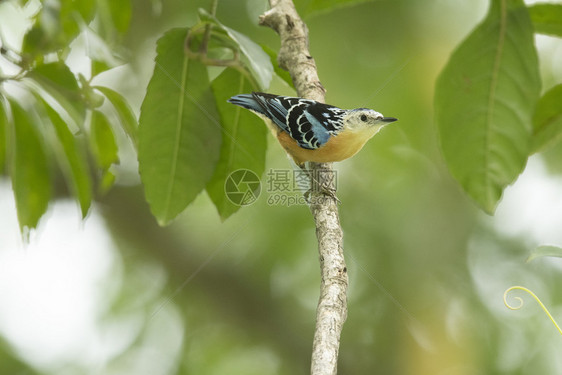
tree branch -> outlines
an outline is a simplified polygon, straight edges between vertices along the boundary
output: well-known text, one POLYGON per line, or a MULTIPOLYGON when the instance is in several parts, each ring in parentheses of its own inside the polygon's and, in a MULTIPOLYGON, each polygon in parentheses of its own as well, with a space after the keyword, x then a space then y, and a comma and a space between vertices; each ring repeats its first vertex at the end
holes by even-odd
MULTIPOLYGON (((348 277, 343 252, 343 236, 336 201, 321 194, 320 186, 335 191, 336 183, 331 164, 311 163, 313 182, 310 208, 315 221, 321 271, 321 287, 317 313, 312 355, 311 375, 333 375, 337 373, 337 363, 341 331, 347 315, 347 297, 348 277)), ((272 28, 279 34, 281 41, 278 62, 281 67, 289 71, 299 96, 321 102, 325 102, 325 90, 319 79, 315 63, 308 50, 308 29, 297 13, 292 0, 270 0, 271 9, 260 17, 260 24, 272 28)))

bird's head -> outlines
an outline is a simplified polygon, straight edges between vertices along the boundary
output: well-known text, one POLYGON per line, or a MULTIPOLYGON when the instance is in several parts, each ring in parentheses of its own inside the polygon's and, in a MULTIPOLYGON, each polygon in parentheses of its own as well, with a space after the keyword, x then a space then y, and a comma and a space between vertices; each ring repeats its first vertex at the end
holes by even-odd
POLYGON ((380 113, 374 110, 365 108, 360 108, 356 109, 350 110, 344 115, 344 126, 348 129, 354 131, 358 131, 370 129, 375 130, 375 131, 392 122, 397 121, 397 119, 392 117, 385 117, 380 113))

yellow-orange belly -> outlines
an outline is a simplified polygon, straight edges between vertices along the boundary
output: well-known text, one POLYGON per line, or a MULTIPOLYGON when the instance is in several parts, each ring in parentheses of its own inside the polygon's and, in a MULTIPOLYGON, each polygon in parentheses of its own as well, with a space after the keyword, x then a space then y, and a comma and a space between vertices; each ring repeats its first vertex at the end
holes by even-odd
POLYGON ((376 126, 356 131, 345 130, 335 136, 331 136, 328 142, 319 148, 312 150, 300 147, 296 141, 286 132, 273 123, 270 119, 263 115, 255 113, 263 119, 272 133, 278 140, 281 145, 297 164, 302 166, 305 162, 310 161, 321 163, 336 162, 344 160, 351 157, 361 150, 365 143, 380 130, 381 126, 376 126))
POLYGON ((288 133, 281 131, 277 134, 278 141, 288 154, 292 156, 296 163, 300 165, 307 161, 322 163, 342 161, 355 155, 364 145, 377 131, 373 129, 372 131, 362 131, 356 132, 348 131, 344 131, 336 136, 332 136, 327 143, 317 149, 311 150, 300 147, 298 144, 288 133))

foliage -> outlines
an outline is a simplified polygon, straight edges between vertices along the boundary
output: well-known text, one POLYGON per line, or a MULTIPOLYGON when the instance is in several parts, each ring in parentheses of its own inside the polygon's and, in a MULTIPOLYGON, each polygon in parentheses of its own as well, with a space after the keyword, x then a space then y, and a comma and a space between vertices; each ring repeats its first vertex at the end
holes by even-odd
POLYGON ((562 37, 562 5, 551 3, 537 3, 529 6, 529 12, 536 32, 538 33, 562 37))
POLYGON ((22 107, 14 100, 10 100, 13 122, 18 124, 13 129, 13 156, 14 165, 11 171, 18 215, 21 229, 27 226, 32 228, 36 226, 40 218, 46 210, 51 193, 49 166, 47 162, 45 146, 43 144, 42 134, 38 132, 34 125, 34 121, 22 107))
POLYGON ((370 0, 306 0, 302 1, 295 2, 298 8, 299 14, 302 14, 303 16, 312 15, 328 11, 332 11, 339 8, 355 5, 370 0))
MULTIPOLYGON (((6 138, 16 120, 30 123, 32 115, 54 127, 59 141, 51 146, 52 137, 46 137, 47 127, 34 124, 27 134, 34 135, 40 159, 41 149, 54 147, 69 188, 76 197, 85 218, 93 198, 92 191, 105 192, 116 179, 110 167, 119 161, 115 132, 123 131, 138 148, 139 170, 152 211, 161 224, 167 224, 188 206, 199 193, 206 189, 222 218, 226 219, 240 208, 226 199, 222 187, 227 176, 238 168, 250 168, 260 176, 264 169, 265 133, 255 118, 224 104, 225 97, 244 91, 265 90, 271 81, 275 63, 275 53, 267 46, 261 47, 246 36, 221 22, 213 15, 200 8, 198 23, 190 28, 167 32, 159 41, 154 72, 141 110, 140 129, 137 135, 135 114, 123 96, 110 88, 89 85, 93 78, 115 65, 115 56, 91 53, 92 75, 88 79, 71 71, 65 60, 71 42, 83 33, 95 31, 111 45, 117 45, 118 35, 127 30, 131 12, 130 2, 85 1, 75 8, 70 0, 46 1, 33 18, 33 25, 24 37, 21 56, 12 62, 22 69, 16 76, 3 78, 4 82, 15 82, 34 94, 35 108, 45 107, 47 111, 18 111, 12 99, 4 101, 0 127, 6 138), (117 129, 98 108, 106 97, 119 117, 121 128, 117 129), (207 71, 210 66, 220 66, 226 71, 210 80, 207 71), (88 145, 93 164, 87 162, 79 144, 88 145), (86 31, 84 24, 92 24, 86 31)), ((438 80, 435 97, 436 118, 444 157, 451 172, 466 192, 488 213, 493 213, 505 187, 512 183, 523 170, 528 156, 560 138, 559 111, 560 89, 556 86, 539 100, 540 82, 532 31, 558 35, 561 4, 536 4, 527 9, 521 0, 494 0, 487 17, 454 52, 438 80)), ((24 193, 22 183, 14 183, 21 227, 35 228, 52 195, 49 188, 24 193)), ((312 1, 299 5, 311 13, 351 3, 347 1, 334 1, 329 4, 312 1)), ((50 186, 54 174, 44 172, 39 175, 30 174, 25 186, 50 186)), ((16 175, 18 158, 9 156, 10 148, 0 149, 5 163, 12 163, 10 168, 14 182, 23 178, 16 175)), ((275 65, 275 73, 290 84, 289 76, 275 65)))
MULTIPOLYGON (((224 195, 224 183, 229 173, 245 167, 261 175, 265 168, 267 130, 258 117, 225 102, 230 96, 257 89, 290 94, 291 77, 276 65, 277 37, 269 30, 257 29, 255 17, 234 17, 254 9, 241 7, 239 1, 221 1, 218 14, 196 9, 211 1, 178 2, 177 8, 161 16, 177 21, 161 24, 155 10, 159 1, 46 0, 31 19, 21 47, 2 44, 2 59, 11 63, 13 72, 0 71, 0 173, 11 180, 21 229, 35 228, 53 200, 72 195, 84 218, 96 201, 125 258, 128 275, 135 281, 119 303, 141 315, 148 311, 179 309, 186 326, 174 326, 175 332, 185 332, 180 373, 223 373, 243 357, 255 369, 256 352, 264 361, 259 373, 300 373, 308 364, 310 318, 317 292, 315 244, 306 207, 272 207, 260 202, 242 212, 224 195), (135 95, 101 85, 97 80, 118 73, 112 69, 157 35, 161 38, 149 51, 157 53, 149 82, 139 69, 129 84, 143 97, 138 128, 135 95), (166 289, 147 295, 138 290, 154 290, 154 271, 146 272, 145 262, 165 269, 166 289), (138 159, 141 183, 124 179, 120 163, 136 166, 127 151, 138 159), (72 64, 71 52, 80 51, 85 36, 89 75, 72 64)), ((446 43, 418 31, 435 29, 442 32, 450 14, 442 11, 444 4, 385 2, 296 0, 311 32, 311 48, 331 104, 371 107, 401 119, 397 126, 384 131, 351 161, 339 164, 341 209, 351 276, 350 311, 341 352, 341 367, 345 373, 365 373, 374 362, 381 373, 431 373, 466 365, 486 373, 519 366, 500 360, 523 352, 521 367, 537 372, 550 352, 520 344, 525 341, 538 347, 536 324, 518 332, 514 345, 503 345, 514 336, 514 329, 493 319, 498 307, 485 288, 516 276, 513 257, 524 254, 519 238, 509 242, 497 236, 481 247, 483 229, 474 224, 481 219, 445 177, 433 132, 438 131, 444 158, 453 177, 485 212, 493 212, 506 187, 520 175, 530 154, 560 148, 560 83, 556 82, 541 95, 533 36, 539 33, 560 36, 560 4, 535 4, 526 8, 517 0, 493 0, 487 16, 452 53, 438 80, 434 99, 436 130, 433 125, 427 96, 434 84, 435 59, 444 59, 446 43), (432 7, 439 7, 439 16, 425 17, 432 7), (429 335, 418 327, 419 321, 431 331, 429 335)), ((125 367, 151 350, 140 336, 107 366, 125 367)), ((560 255, 558 247, 540 247, 531 257, 560 255)), ((540 272, 555 294, 558 279, 547 269, 540 272)), ((145 314, 146 331, 168 314, 145 314)), ((268 165, 286 162, 279 150, 272 150, 268 165)), ((23 8, 40 2, 16 0, 0 4, 23 8)), ((153 60, 138 50, 142 63, 153 60)))
POLYGON ((72 49, 71 45, 80 36, 98 29, 108 46, 118 44, 119 34, 128 29, 130 18, 130 1, 110 2, 103 0, 87 0, 77 3, 70 0, 50 0, 43 2, 31 19, 32 25, 23 38, 21 53, 2 44, 2 56, 20 69, 12 76, 0 76, 0 98, 3 103, 0 118, 3 145, 14 147, 0 147, 2 168, 11 175, 21 231, 35 228, 54 194, 58 171, 62 172, 68 188, 76 198, 83 217, 87 216, 96 189, 104 192, 114 182, 110 170, 112 164, 118 163, 117 148, 114 132, 119 130, 98 109, 106 97, 112 103, 119 117, 123 130, 133 138, 136 131, 136 119, 131 109, 121 95, 105 87, 93 87, 89 84, 95 77, 115 64, 116 59, 113 55, 106 58, 98 56, 90 60, 93 72, 89 78, 74 73, 67 64, 66 57, 72 49), (10 84, 17 87, 19 91, 8 88, 10 84))
POLYGON ((262 174, 264 168, 266 133, 255 118, 232 108, 226 104, 226 99, 241 92, 264 89, 269 85, 273 70, 269 58, 258 45, 245 36, 219 23, 212 15, 200 10, 201 22, 190 29, 175 29, 168 32, 158 41, 157 54, 154 71, 141 110, 139 137, 139 168, 147 199, 155 216, 162 225, 167 224, 186 208, 205 187, 222 218, 226 218, 240 208, 227 200, 224 191, 225 182, 229 174, 240 168, 252 169, 258 176, 262 174), (210 83, 207 71, 207 65, 225 66, 226 70, 210 83), (229 56, 221 59, 210 58, 216 50, 230 50, 229 56))
POLYGON ((127 30, 131 15, 130 1, 117 2, 102 0, 83 1, 77 7, 69 0, 51 0, 45 2, 33 17, 33 24, 24 37, 21 54, 3 47, 3 54, 21 69, 15 76, 2 77, 2 81, 14 83, 31 93, 32 106, 23 110, 10 92, 3 90, 0 95, 10 100, 3 100, 0 113, 0 160, 11 173, 21 229, 35 228, 52 198, 55 172, 51 171, 51 153, 45 153, 52 148, 69 187, 79 203, 84 218, 87 214, 95 192, 106 193, 116 179, 111 167, 119 162, 119 145, 117 133, 124 132, 138 151, 140 173, 152 211, 161 224, 167 224, 201 192, 206 189, 223 220, 240 208, 226 199, 223 187, 228 174, 240 168, 249 168, 259 175, 264 171, 266 132, 257 119, 226 104, 224 100, 243 91, 266 90, 273 75, 272 58, 246 36, 222 24, 212 15, 201 9, 199 22, 190 29, 179 29, 168 32, 158 42, 155 70, 142 105, 138 135, 136 116, 125 98, 119 93, 107 87, 91 85, 92 79, 115 66, 116 54, 107 53, 111 48, 118 50, 119 34, 127 30), (70 52, 69 43, 87 32, 89 39, 102 44, 89 52, 91 74, 89 78, 72 72, 64 57, 70 52), (121 127, 117 128, 100 108, 106 98, 115 110, 121 127), (208 66, 225 66, 225 71, 211 82, 208 77, 208 66), (56 143, 49 137, 47 123, 54 128, 56 143), (17 147, 9 148, 9 136, 12 132, 17 147), (21 153, 32 146, 36 153, 21 153), (31 168, 24 168, 21 163, 32 164, 31 168), (97 30, 99 37, 91 34, 97 30))
POLYGON ((544 245, 538 247, 533 250, 529 256, 526 261, 529 262, 535 259, 543 257, 562 257, 562 248, 557 246, 544 245))
POLYGON ((542 150, 559 142, 562 135, 562 106, 559 104, 562 103, 562 84, 555 86, 549 90, 542 96, 537 104, 533 119, 532 151, 537 152, 542 150))
MULTIPOLYGON (((539 71, 533 37, 533 28, 529 13, 522 0, 493 0, 487 17, 465 40, 453 54, 438 80, 435 97, 436 117, 444 156, 450 170, 466 192, 488 213, 493 213, 505 187, 512 183, 523 170, 533 143, 535 149, 546 142, 544 133, 548 132, 548 139, 556 138, 559 127, 545 124, 553 118, 552 93, 542 99, 535 113, 535 135, 531 132, 533 112, 539 99, 540 87, 539 71)), ((546 21, 542 18, 534 17, 534 21, 538 22, 537 31, 546 21)), ((562 24, 562 17, 557 21, 562 24)))

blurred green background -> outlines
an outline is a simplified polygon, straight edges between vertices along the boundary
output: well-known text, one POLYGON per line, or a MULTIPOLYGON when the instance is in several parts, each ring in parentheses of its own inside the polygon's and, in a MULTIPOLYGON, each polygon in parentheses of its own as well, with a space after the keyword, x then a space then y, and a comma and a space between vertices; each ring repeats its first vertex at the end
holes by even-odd
MULTIPOLYGON (((485 16, 487 1, 402 0, 368 1, 323 12, 309 13, 311 1, 295 1, 310 31, 310 49, 327 92, 327 102, 344 108, 369 107, 400 120, 377 135, 353 159, 337 164, 340 209, 350 281, 348 317, 341 340, 339 374, 429 375, 508 374, 562 374, 562 339, 537 305, 524 295, 525 307, 512 312, 503 305, 502 294, 510 285, 525 285, 537 293, 556 317, 562 317, 562 261, 544 258, 525 264, 529 250, 543 243, 562 244, 562 185, 559 146, 531 158, 524 174, 507 190, 494 218, 484 214, 463 194, 444 166, 432 117, 434 82, 454 47, 485 16)), ((95 203, 89 218, 82 224, 76 203, 62 198, 52 206, 28 245, 21 242, 8 179, 0 179, 0 374, 308 374, 320 278, 314 224, 307 206, 274 206, 267 204, 268 192, 264 190, 259 200, 222 223, 208 197, 204 193, 171 225, 161 229, 149 212, 137 173, 136 157, 129 146, 122 146, 116 186, 95 203)), ((126 95, 137 113, 153 68, 156 39, 170 27, 194 25, 199 7, 208 8, 210 1, 134 0, 132 19, 121 48, 130 63, 100 75, 95 83, 107 85, 126 95)), ((216 16, 226 25, 277 51, 279 39, 272 30, 257 26, 257 17, 269 7, 264 0, 220 0, 216 16)), ((562 79, 562 45, 558 39, 537 36, 544 91, 562 79)), ((270 137, 266 169, 290 169, 286 156, 270 137)), ((269 91, 278 94, 295 94, 281 79, 275 79, 269 91)), ((0 23, 8 22, 12 11, 0 3, 0 23)))

